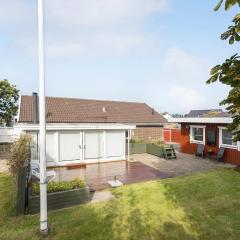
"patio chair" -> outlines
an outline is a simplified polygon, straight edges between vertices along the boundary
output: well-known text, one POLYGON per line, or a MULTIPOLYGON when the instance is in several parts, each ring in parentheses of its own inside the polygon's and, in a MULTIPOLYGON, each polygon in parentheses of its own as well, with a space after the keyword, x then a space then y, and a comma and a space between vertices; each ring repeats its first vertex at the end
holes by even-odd
POLYGON ((220 148, 217 155, 212 157, 214 158, 214 159, 220 162, 223 162, 224 152, 225 154, 225 148, 221 147, 220 148))
MULTIPOLYGON (((32 175, 33 176, 37 178, 38 179, 40 179, 40 167, 38 162, 31 162, 30 165, 30 172, 29 181, 32 175)), ((56 176, 56 172, 53 170, 48 170, 50 171, 46 171, 46 174, 47 182, 53 181, 54 180, 56 176)))
POLYGON ((197 150, 195 154, 196 157, 200 157, 203 158, 204 156, 204 145, 202 144, 197 144, 197 150))

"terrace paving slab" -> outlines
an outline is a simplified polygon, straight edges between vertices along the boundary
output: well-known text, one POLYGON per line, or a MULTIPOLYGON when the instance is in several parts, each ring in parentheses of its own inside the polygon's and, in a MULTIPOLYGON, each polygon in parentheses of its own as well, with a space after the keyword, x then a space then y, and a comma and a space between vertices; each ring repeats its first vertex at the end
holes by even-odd
POLYGON ((163 158, 159 158, 159 157, 148 154, 137 154, 131 155, 130 160, 134 162, 137 161, 163 172, 167 173, 173 176, 177 176, 194 173, 203 172, 216 169, 225 168, 231 168, 235 167, 234 165, 226 163, 218 162, 213 160, 197 158, 195 156, 187 154, 186 154, 181 153, 177 154, 177 159, 166 160, 163 158))

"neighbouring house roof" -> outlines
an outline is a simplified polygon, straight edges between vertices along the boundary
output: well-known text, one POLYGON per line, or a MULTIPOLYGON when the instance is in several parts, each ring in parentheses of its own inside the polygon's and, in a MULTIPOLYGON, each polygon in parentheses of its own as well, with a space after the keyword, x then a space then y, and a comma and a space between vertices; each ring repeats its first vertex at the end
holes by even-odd
POLYGON ((167 119, 168 122, 172 117, 173 116, 168 113, 163 113, 162 116, 166 119, 167 119))
POLYGON ((226 116, 227 113, 225 113, 221 110, 223 109, 208 109, 204 110, 192 110, 185 116, 188 117, 211 117, 209 116, 214 115, 214 117, 222 117, 226 116))
MULTIPOLYGON (((78 99, 70 98, 50 97, 46 97, 46 122, 49 123, 134 123, 138 123, 159 124, 167 122, 165 118, 160 114, 144 103, 128 102, 112 101, 100 100, 78 99)), ((21 123, 32 123, 32 96, 21 96, 19 117, 18 122, 21 123)), ((37 119, 38 122, 38 116, 37 119)))

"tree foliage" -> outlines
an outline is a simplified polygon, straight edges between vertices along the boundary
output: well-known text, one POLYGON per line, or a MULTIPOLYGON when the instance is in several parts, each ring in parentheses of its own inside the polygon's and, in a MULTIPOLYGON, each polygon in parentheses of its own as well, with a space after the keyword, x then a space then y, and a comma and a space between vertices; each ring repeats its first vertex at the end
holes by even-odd
POLYGON ((11 123, 12 119, 17 113, 18 105, 17 107, 17 102, 19 98, 19 91, 16 87, 15 85, 11 85, 8 81, 9 80, 3 79, 5 80, 0 80, 0 122, 4 122, 8 127, 11 123))
MULTIPOLYGON (((222 101, 219 105, 226 105, 226 108, 233 118, 233 122, 229 125, 228 129, 234 133, 234 137, 235 141, 240 141, 240 57, 237 53, 231 57, 225 60, 225 62, 219 65, 217 65, 211 69, 211 76, 207 83, 209 84, 218 81, 231 87, 227 98, 222 101)), ((222 40, 229 40, 229 45, 240 41, 240 14, 237 14, 233 19, 233 25, 229 26, 227 31, 222 34, 221 37, 222 40)), ((225 3, 225 10, 228 10, 235 5, 239 5, 237 6, 240 7, 240 0, 220 0, 214 9, 215 11, 219 10, 221 6, 225 3)))

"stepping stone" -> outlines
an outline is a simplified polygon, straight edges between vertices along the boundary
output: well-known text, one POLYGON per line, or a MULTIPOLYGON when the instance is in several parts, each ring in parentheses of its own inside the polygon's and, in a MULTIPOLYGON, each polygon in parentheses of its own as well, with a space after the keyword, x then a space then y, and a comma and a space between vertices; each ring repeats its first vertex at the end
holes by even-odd
POLYGON ((93 197, 91 201, 91 203, 95 203, 99 202, 108 201, 114 199, 115 199, 114 195, 112 195, 112 193, 110 191, 106 190, 102 191, 97 191, 95 192, 93 197))

